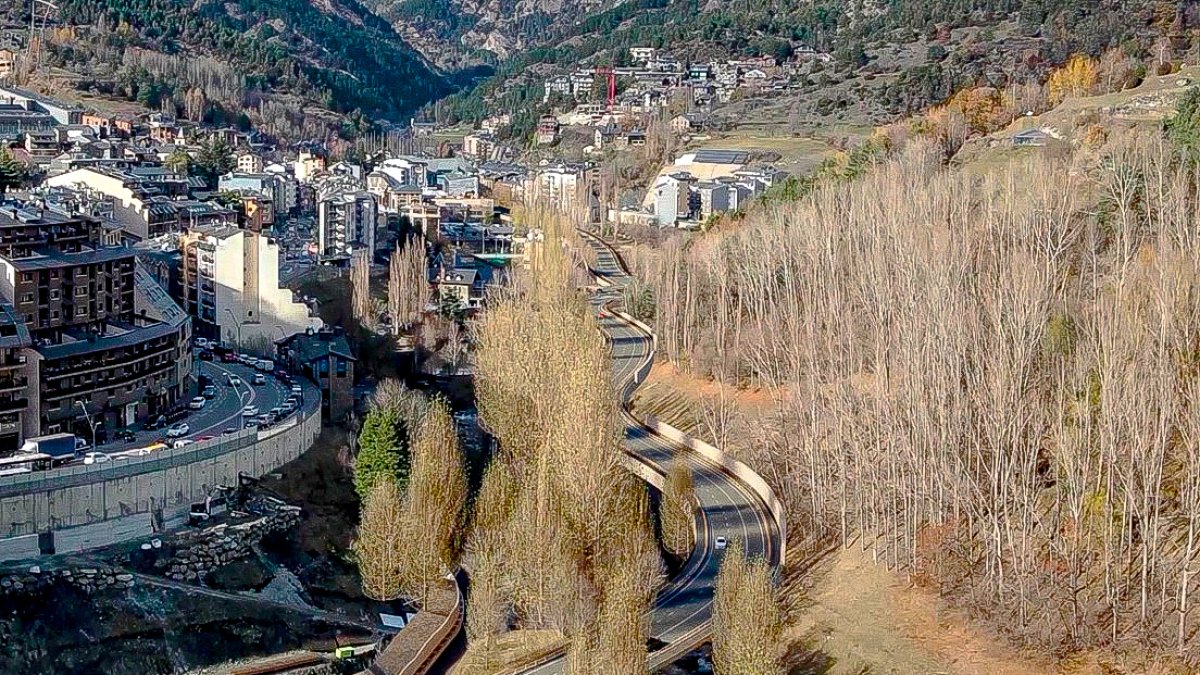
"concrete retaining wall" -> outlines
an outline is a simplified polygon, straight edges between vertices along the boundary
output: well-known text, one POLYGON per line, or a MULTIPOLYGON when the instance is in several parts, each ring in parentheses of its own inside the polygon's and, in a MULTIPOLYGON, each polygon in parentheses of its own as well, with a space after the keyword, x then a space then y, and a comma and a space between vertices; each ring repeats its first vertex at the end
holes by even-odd
POLYGON ((101 542, 143 528, 147 518, 122 520, 140 514, 153 514, 155 518, 172 515, 205 497, 215 485, 237 485, 239 472, 259 477, 295 459, 312 445, 320 431, 319 394, 307 396, 305 408, 290 422, 261 433, 252 430, 176 449, 159 451, 145 457, 118 460, 99 465, 81 466, 9 477, 0 481, 0 538, 17 537, 55 529, 57 538, 69 533, 69 528, 105 523, 86 531, 86 543, 101 542))
POLYGON ((723 468, 752 490, 768 508, 779 532, 780 549, 778 553, 778 563, 781 567, 784 563, 786 544, 786 521, 783 506, 765 480, 745 464, 727 455, 717 448, 692 437, 686 433, 647 414, 643 421, 644 425, 657 434, 686 446, 709 461, 723 468))

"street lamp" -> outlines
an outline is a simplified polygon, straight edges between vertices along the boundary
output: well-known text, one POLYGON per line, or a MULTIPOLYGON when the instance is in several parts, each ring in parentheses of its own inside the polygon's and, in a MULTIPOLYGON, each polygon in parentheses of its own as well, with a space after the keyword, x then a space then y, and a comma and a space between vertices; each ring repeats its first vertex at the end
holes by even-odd
POLYGON ((231 318, 234 322, 234 326, 236 330, 236 334, 237 336, 236 341, 239 348, 243 345, 241 344, 240 331, 240 322, 239 320, 230 309, 226 307, 224 310, 231 318))
POLYGON ((75 400, 75 404, 79 406, 85 415, 85 420, 87 423, 91 432, 92 440, 92 450, 97 451, 96 436, 96 426, 93 422, 89 412, 84 404, 81 400, 75 400))

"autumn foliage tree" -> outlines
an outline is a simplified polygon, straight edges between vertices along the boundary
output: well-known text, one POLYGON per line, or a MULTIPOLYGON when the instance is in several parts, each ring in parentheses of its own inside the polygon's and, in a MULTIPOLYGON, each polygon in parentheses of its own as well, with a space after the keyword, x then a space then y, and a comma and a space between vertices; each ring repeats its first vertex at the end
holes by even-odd
POLYGON ((363 592, 369 597, 387 602, 401 596, 403 581, 400 571, 402 556, 409 546, 407 527, 401 497, 401 491, 396 479, 385 478, 374 482, 370 487, 364 501, 356 537, 352 547, 360 575, 363 592))
POLYGON ((695 536, 695 501, 693 480, 691 470, 683 459, 678 459, 671 464, 666 477, 659 510, 661 530, 664 547, 675 556, 685 557, 693 548, 695 536))
POLYGON ((784 671, 781 661, 780 641, 783 627, 782 611, 777 600, 770 566, 761 559, 747 560, 741 542, 731 542, 724 552, 716 583, 716 590, 713 605, 713 662, 716 675, 782 675, 784 671))
POLYGON ((351 262, 352 308, 354 318, 363 326, 369 326, 373 324, 372 305, 370 290, 370 253, 362 248, 352 253, 351 262))
POLYGON ((645 488, 619 464, 621 435, 608 353, 591 312, 577 290, 579 241, 564 220, 536 210, 523 215, 545 237, 531 244, 530 265, 509 287, 496 294, 476 327, 476 392, 481 421, 496 438, 500 449, 486 475, 468 544, 482 593, 472 599, 472 611, 480 614, 467 627, 474 640, 484 642, 502 631, 514 616, 524 627, 562 630, 571 638, 569 673, 632 672, 645 669, 646 624, 644 618, 660 572, 645 488))
POLYGON ((1099 73, 1096 61, 1084 55, 1075 54, 1069 59, 1066 64, 1052 72, 1046 83, 1048 99, 1054 106, 1067 98, 1075 98, 1091 95, 1098 81, 1099 73))
POLYGON ((417 422, 411 446, 411 470, 404 497, 402 518, 407 534, 400 560, 400 587, 407 597, 423 601, 436 581, 455 570, 461 548, 460 540, 468 491, 456 428, 448 404, 440 398, 429 403, 422 418, 417 422))

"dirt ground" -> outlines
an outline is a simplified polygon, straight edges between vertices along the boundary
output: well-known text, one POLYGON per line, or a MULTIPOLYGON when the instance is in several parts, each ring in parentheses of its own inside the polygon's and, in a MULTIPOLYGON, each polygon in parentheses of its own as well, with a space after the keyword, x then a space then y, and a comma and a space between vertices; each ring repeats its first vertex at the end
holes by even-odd
POLYGON ((805 577, 792 612, 793 620, 785 633, 790 643, 788 662, 791 675, 827 674, 831 675, 951 673, 958 675, 1036 675, 1062 672, 1053 665, 1024 654, 971 622, 959 613, 946 609, 933 593, 910 585, 902 577, 873 562, 870 553, 854 548, 834 550, 805 577))

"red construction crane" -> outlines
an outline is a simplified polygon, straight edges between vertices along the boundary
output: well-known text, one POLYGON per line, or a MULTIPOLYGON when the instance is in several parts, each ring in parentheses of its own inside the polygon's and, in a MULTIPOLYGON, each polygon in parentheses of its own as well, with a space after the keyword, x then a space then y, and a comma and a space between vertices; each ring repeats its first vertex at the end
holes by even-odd
POLYGON ((595 75, 603 75, 607 76, 607 108, 610 113, 613 109, 615 100, 616 88, 616 84, 615 73, 612 67, 608 66, 594 68, 595 75))

